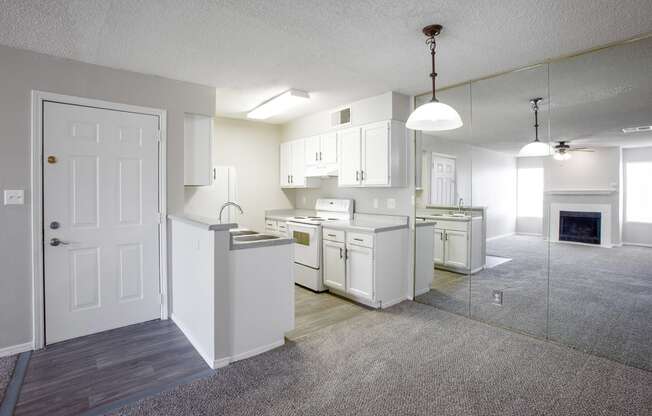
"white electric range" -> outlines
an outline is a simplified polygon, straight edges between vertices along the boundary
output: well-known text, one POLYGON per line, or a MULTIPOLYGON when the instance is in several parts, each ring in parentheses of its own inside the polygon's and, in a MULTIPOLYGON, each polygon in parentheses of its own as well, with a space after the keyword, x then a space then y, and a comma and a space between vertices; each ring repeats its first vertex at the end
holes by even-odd
POLYGON ((354 204, 353 199, 317 199, 315 206, 316 216, 296 216, 288 219, 288 233, 294 240, 294 265, 295 283, 317 292, 325 291, 327 287, 323 286, 322 265, 322 226, 334 221, 349 221, 353 218, 354 204))

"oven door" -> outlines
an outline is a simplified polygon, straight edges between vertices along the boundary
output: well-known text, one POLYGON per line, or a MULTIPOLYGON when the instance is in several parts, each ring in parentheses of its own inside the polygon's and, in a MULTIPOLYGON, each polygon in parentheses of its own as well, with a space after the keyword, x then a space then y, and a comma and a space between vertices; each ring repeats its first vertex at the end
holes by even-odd
POLYGON ((289 236, 294 239, 294 262, 316 269, 320 268, 321 239, 320 232, 321 227, 317 225, 311 225, 288 222, 288 226, 289 236))

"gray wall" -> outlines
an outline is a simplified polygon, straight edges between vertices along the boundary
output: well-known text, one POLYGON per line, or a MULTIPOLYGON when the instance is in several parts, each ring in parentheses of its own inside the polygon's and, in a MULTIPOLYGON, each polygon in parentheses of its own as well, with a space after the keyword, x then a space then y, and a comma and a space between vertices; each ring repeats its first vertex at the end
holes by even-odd
MULTIPOLYGON (((265 228, 265 210, 292 208, 295 196, 294 191, 281 189, 279 185, 279 162, 280 126, 265 123, 216 117, 214 125, 214 143, 212 147, 213 164, 219 166, 232 166, 236 173, 236 201, 242 206, 244 213, 235 217, 240 226, 263 232, 265 228)), ((220 192, 214 186, 198 187, 186 187, 185 193, 186 199, 185 211, 205 216, 214 217, 218 211, 220 202, 217 201, 215 194, 220 192)))
MULTIPOLYGON (((627 221, 626 215, 623 216, 622 237, 623 243, 640 244, 652 246, 652 224, 648 223, 633 223, 627 221)), ((641 161, 652 162, 652 147, 646 147, 642 148, 633 148, 623 149, 623 164, 630 162, 641 161)), ((623 188, 625 202, 626 200, 626 186, 623 188)), ((626 185, 627 177, 628 176, 624 175, 624 181, 626 185)), ((624 208, 626 211, 626 202, 624 208)))
POLYGON ((36 90, 163 109, 167 110, 167 149, 168 211, 181 211, 184 205, 183 168, 183 112, 213 115, 215 107, 215 88, 175 81, 153 76, 112 69, 0 46, 0 182, 0 189, 25 189, 27 201, 24 206, 0 206, 0 264, 2 268, 0 296, 0 349, 32 341, 32 288, 30 242, 31 203, 29 199, 30 185, 30 91, 36 90))

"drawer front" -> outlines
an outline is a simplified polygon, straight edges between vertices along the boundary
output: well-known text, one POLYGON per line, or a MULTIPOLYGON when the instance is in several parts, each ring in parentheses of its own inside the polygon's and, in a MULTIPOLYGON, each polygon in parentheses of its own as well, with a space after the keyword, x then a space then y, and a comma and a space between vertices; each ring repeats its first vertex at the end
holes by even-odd
POLYGON ((279 221, 277 224, 277 229, 279 233, 283 234, 287 234, 287 224, 288 223, 279 221))
POLYGON ((463 231, 467 231, 469 223, 468 221, 452 221, 440 220, 436 220, 435 228, 440 229, 450 230, 463 231))
POLYGON ((328 228, 324 228, 322 231, 322 238, 325 240, 331 241, 335 241, 339 243, 343 243, 344 241, 344 231, 340 230, 335 230, 328 228))
POLYGON ((265 227, 266 231, 275 232, 278 230, 278 225, 277 221, 273 220, 266 219, 265 223, 265 227))
POLYGON ((347 244, 351 244, 371 248, 373 248, 373 234, 368 234, 348 232, 346 234, 346 240, 347 244))

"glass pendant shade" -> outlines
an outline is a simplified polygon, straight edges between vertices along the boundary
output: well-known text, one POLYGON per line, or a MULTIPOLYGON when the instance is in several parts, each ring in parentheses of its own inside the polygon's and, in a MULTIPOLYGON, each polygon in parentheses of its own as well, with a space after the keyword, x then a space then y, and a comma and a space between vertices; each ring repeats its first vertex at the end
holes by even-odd
POLYGON ((571 158, 571 154, 566 152, 563 153, 557 152, 553 155, 554 160, 562 161, 567 160, 571 158))
POLYGON ((548 143, 544 143, 536 140, 522 147, 518 155, 520 157, 535 157, 548 156, 552 154, 552 148, 548 143))
POLYGON ((437 101, 431 101, 416 108, 409 117, 406 123, 406 127, 413 130, 428 131, 442 131, 456 129, 463 125, 461 118, 455 109, 448 105, 437 101))

